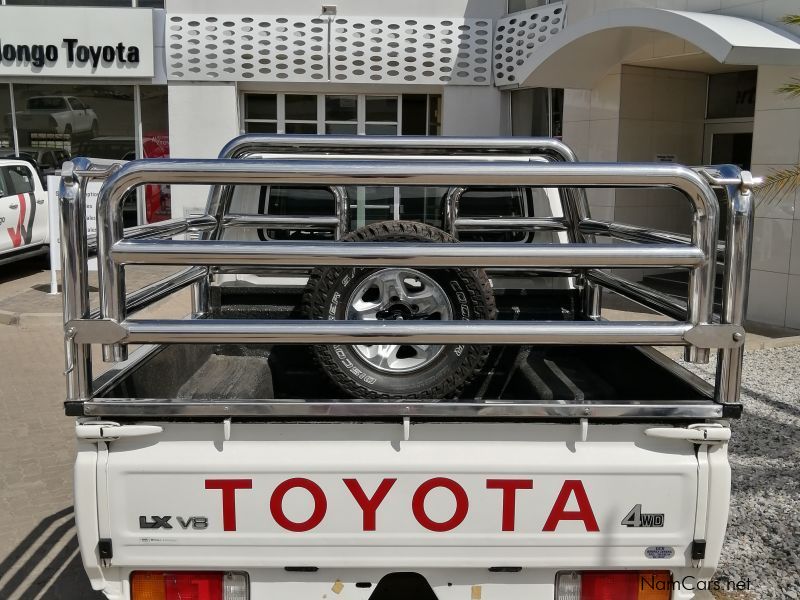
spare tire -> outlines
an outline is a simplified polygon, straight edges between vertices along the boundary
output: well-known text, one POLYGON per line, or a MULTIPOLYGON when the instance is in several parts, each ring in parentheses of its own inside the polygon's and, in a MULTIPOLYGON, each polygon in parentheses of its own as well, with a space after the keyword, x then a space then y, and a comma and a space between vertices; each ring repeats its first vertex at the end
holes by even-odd
MULTIPOLYGON (((483 270, 472 268, 358 268, 326 267, 315 269, 310 276, 303 298, 303 311, 308 318, 330 320, 490 320, 496 318, 496 307, 489 279, 483 270)), ((491 349, 484 345, 449 345, 443 346, 414 344, 370 345, 327 344, 312 347, 315 359, 325 372, 344 392, 353 397, 388 400, 449 398, 455 396, 483 366, 491 349)), ((387 221, 366 226, 344 237, 342 241, 425 242, 456 243, 455 238, 437 228, 417 222, 387 221)))

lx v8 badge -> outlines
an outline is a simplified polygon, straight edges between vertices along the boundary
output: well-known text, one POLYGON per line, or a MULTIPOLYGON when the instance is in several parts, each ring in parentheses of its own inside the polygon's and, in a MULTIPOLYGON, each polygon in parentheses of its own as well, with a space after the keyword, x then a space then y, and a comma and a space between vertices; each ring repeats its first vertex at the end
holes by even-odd
POLYGON ((636 504, 633 508, 621 521, 621 525, 628 527, 664 527, 664 513, 642 513, 642 504, 636 504))
MULTIPOLYGON (((173 516, 161 516, 153 515, 149 517, 143 515, 139 517, 139 525, 141 529, 174 529, 170 521, 173 516)), ((208 518, 200 516, 180 517, 176 517, 179 526, 183 529, 187 529, 191 526, 192 529, 201 530, 208 528, 208 518)))

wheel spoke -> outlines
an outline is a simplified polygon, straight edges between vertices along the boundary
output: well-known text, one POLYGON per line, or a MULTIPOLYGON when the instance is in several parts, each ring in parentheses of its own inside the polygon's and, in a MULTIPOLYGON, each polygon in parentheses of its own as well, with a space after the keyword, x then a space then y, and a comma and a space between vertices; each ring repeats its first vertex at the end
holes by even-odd
POLYGON ((442 303, 442 299, 427 287, 420 292, 409 297, 409 301, 412 305, 416 305, 418 314, 422 316, 437 314, 441 317, 446 308, 442 303))
POLYGON ((378 345, 377 356, 379 359, 377 366, 390 369, 395 367, 398 360, 397 355, 401 345, 392 344, 394 345, 378 345))
POLYGON ((350 306, 350 311, 356 313, 356 316, 350 315, 350 319, 365 320, 376 320, 378 311, 380 311, 382 307, 382 303, 375 301, 366 301, 362 298, 353 302, 350 306))

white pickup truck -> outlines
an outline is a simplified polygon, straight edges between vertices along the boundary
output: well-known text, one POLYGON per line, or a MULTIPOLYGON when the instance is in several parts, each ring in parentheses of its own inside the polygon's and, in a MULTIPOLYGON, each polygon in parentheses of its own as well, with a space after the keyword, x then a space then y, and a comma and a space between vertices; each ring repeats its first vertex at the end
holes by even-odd
POLYGON ((752 177, 732 166, 692 168, 667 164, 583 164, 558 140, 258 135, 235 138, 216 160, 135 160, 111 172, 76 158, 61 181, 68 416, 76 417, 75 509, 82 560, 93 587, 118 600, 371 599, 470 600, 683 600, 705 598, 723 546, 730 496, 729 421, 738 417, 752 214, 752 177), (590 218, 583 190, 591 188, 675 189, 694 210, 690 234, 685 236, 590 218), (145 184, 211 184, 206 213, 122 232, 120 203, 128 189, 145 184), (83 182, 105 177, 97 202, 100 309, 89 310, 82 204, 83 182), (685 303, 622 278, 617 270, 679 268, 689 272, 685 303), (601 290, 612 290, 670 318, 636 322, 608 321, 601 316, 601 290), (135 312, 189 285, 193 291, 190 317, 137 318, 135 312), (183 266, 175 275, 133 293, 125 291, 125 267, 137 263, 183 266), (717 384, 711 387, 656 347, 683 346, 686 360, 702 363, 717 351, 717 384), (92 344, 101 345, 109 370, 92 378, 92 344), (715 274, 724 278, 720 313, 713 315, 715 274), (388 202, 390 220, 371 217, 369 212, 388 202), (718 223, 719 203, 726 204, 726 223, 718 223), (726 230, 724 249, 716 244, 720 226, 726 230))
POLYGON ((47 252, 49 237, 47 195, 39 175, 30 162, 16 159, 0 158, 0 265, 47 252))

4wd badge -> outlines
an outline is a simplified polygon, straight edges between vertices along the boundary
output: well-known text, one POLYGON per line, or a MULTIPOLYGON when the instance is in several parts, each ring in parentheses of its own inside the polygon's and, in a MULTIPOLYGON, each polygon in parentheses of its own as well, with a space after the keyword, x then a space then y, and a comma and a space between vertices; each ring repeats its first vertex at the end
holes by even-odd
POLYGON ((642 504, 636 504, 633 508, 621 521, 621 525, 628 527, 664 527, 664 513, 642 513, 642 504))

